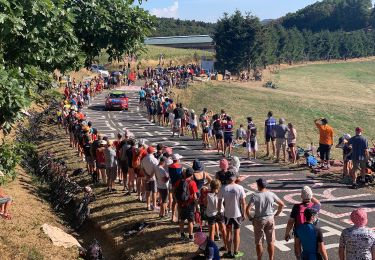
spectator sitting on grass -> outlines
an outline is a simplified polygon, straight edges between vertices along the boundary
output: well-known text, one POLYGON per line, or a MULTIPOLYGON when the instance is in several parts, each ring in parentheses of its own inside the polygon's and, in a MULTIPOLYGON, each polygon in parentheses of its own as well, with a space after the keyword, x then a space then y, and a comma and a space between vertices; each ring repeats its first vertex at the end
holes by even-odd
POLYGON ((0 215, 2 218, 10 220, 11 218, 11 216, 9 212, 8 211, 10 207, 12 200, 12 199, 10 196, 6 195, 2 188, 0 186, 0 215))
POLYGON ((236 138, 237 142, 239 140, 244 140, 246 138, 247 134, 246 130, 244 128, 243 124, 240 124, 240 128, 237 129, 236 134, 236 138))

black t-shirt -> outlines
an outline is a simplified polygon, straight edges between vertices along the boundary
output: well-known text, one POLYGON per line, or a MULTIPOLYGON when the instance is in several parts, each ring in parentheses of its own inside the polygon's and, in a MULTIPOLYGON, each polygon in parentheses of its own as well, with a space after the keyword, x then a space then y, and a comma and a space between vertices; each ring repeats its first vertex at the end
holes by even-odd
POLYGON ((223 128, 219 120, 217 120, 213 123, 213 127, 215 131, 216 132, 217 132, 221 130, 223 130, 223 128))
POLYGON ((182 119, 182 118, 184 114, 184 110, 181 108, 175 108, 173 112, 175 116, 175 119, 182 119))
POLYGON ((126 150, 126 152, 128 160, 128 164, 130 168, 132 168, 133 152, 133 147, 130 147, 130 148, 126 150))

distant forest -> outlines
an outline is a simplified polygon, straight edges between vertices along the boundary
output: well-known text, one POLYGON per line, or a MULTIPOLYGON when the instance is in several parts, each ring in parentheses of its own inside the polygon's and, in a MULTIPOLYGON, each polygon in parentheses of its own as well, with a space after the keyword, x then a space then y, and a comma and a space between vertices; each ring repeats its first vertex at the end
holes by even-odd
POLYGON ((152 35, 153 37, 162 36, 174 36, 195 35, 212 35, 215 30, 215 24, 192 20, 183 20, 171 18, 157 18, 157 22, 156 29, 152 35))

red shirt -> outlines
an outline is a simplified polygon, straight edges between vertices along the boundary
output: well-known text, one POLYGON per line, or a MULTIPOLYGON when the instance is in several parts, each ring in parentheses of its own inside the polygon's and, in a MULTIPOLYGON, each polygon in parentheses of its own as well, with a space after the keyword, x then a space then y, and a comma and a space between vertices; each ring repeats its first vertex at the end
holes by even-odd
MULTIPOLYGON (((190 205, 194 203, 194 196, 198 191, 198 189, 195 181, 191 179, 186 181, 188 182, 189 193, 190 195, 188 201, 186 202, 177 202, 183 207, 190 205)), ((176 190, 177 189, 181 182, 181 180, 178 180, 175 185, 176 190)))

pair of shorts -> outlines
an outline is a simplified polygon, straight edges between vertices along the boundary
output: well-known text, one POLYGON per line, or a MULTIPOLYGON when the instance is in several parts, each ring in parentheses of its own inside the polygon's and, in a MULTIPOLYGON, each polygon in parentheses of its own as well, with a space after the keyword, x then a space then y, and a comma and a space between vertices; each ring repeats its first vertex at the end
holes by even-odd
POLYGON ((297 146, 296 145, 296 143, 289 143, 288 146, 290 148, 297 146))
POLYGON ((168 194, 168 189, 164 189, 158 188, 158 191, 160 195, 161 201, 162 203, 166 203, 167 202, 168 194))
POLYGON ((109 167, 111 168, 106 168, 106 174, 107 178, 108 178, 113 181, 116 180, 117 176, 117 167, 109 167))
POLYGON ((282 149, 284 150, 286 149, 286 145, 287 143, 285 138, 276 138, 276 149, 278 150, 282 149))
POLYGON ((262 245, 264 236, 266 237, 266 240, 268 244, 273 243, 275 240, 275 223, 273 218, 268 218, 270 219, 253 219, 254 234, 255 242, 256 245, 262 245))
POLYGON ((230 218, 224 217, 224 222, 226 226, 233 226, 233 229, 240 229, 240 227, 242 223, 242 217, 234 218, 230 218))
POLYGON ((147 182, 145 182, 145 188, 146 192, 151 192, 156 193, 157 189, 156 181, 152 180, 151 180, 147 182))
POLYGON ((271 142, 275 141, 275 137, 271 135, 268 135, 268 133, 265 137, 266 142, 268 142, 273 141, 271 142))
POLYGON ((119 160, 119 165, 123 173, 123 174, 127 174, 129 170, 129 166, 127 161, 125 161, 119 160))
POLYGON ((145 101, 145 97, 140 97, 140 102, 144 102, 145 101))
POLYGON ((233 135, 231 134, 224 134, 224 143, 230 145, 228 144, 232 144, 233 142, 233 135))
POLYGON ((179 219, 180 221, 184 221, 187 220, 189 222, 194 222, 195 218, 194 213, 194 204, 190 204, 192 205, 183 206, 185 207, 179 206, 179 219))
POLYGON ((223 216, 221 215, 216 215, 214 216, 209 217, 207 215, 206 218, 208 225, 213 225, 217 223, 222 223, 223 221, 223 216))
POLYGON ((352 160, 353 167, 352 170, 354 173, 358 170, 361 169, 365 169, 367 168, 367 164, 366 160, 352 160))
POLYGON ((164 113, 164 118, 169 118, 169 113, 164 113))
POLYGON ((96 162, 96 168, 101 169, 106 169, 106 167, 104 163, 99 163, 97 160, 96 162))
POLYGON ((196 125, 190 124, 189 125, 191 130, 198 128, 197 127, 196 125))
POLYGON ((90 156, 85 156, 85 159, 88 165, 92 167, 96 166, 95 165, 95 162, 93 158, 90 156))
POLYGON ((224 138, 223 134, 217 133, 216 132, 215 137, 217 140, 222 140, 224 138))
POLYGON ((257 144, 256 140, 250 140, 252 141, 248 141, 246 144, 246 147, 248 152, 253 152, 258 150, 257 148, 257 144))
POLYGON ((319 149, 321 161, 322 160, 328 161, 330 157, 330 154, 331 146, 326 144, 319 144, 319 149))
POLYGON ((181 126, 181 120, 179 117, 178 119, 174 119, 174 120, 173 124, 174 128, 180 128, 181 126))
POLYGON ((10 197, 1 197, 0 200, 0 205, 5 204, 12 201, 12 198, 10 197))

